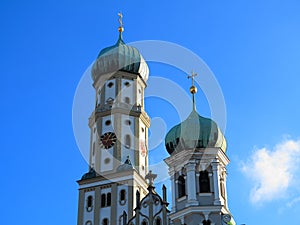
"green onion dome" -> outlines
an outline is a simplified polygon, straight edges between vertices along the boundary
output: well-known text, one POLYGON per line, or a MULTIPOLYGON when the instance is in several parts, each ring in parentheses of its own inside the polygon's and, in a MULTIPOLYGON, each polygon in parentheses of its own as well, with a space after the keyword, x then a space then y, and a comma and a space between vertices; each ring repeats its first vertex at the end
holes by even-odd
POLYGON ((221 148, 222 152, 226 152, 226 140, 221 131, 217 125, 213 120, 200 116, 194 109, 186 120, 172 128, 167 134, 165 140, 165 145, 168 152, 171 156, 171 154, 185 150, 199 148, 221 148))
POLYGON ((115 45, 102 49, 100 52, 92 67, 92 77, 95 82, 100 76, 108 73, 112 73, 118 71, 123 71, 132 73, 139 74, 144 81, 146 82, 148 78, 149 74, 149 69, 147 64, 142 56, 136 48, 131 46, 126 45, 122 39, 121 32, 119 38, 115 45))

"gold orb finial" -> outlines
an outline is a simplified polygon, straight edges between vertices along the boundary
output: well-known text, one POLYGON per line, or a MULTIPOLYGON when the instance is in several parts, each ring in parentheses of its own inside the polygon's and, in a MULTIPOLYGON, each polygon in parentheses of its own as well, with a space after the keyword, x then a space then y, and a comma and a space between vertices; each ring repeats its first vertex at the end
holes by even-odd
POLYGON ((193 94, 197 93, 197 88, 195 86, 191 86, 190 89, 190 93, 193 94))
POLYGON ((124 28, 123 27, 119 27, 118 30, 121 34, 124 30, 124 28))

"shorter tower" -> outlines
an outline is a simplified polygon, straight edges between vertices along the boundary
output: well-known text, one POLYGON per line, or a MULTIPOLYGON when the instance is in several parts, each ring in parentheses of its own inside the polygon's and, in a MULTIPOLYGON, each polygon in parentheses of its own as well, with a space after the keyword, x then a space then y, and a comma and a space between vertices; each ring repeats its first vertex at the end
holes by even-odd
POLYGON ((186 120, 172 128, 166 136, 165 140, 166 148, 170 156, 165 161, 169 168, 169 173, 171 177, 172 195, 172 209, 169 217, 171 224, 178 225, 200 225, 198 224, 207 225, 234 224, 232 217, 228 208, 226 186, 226 167, 229 162, 226 152, 226 140, 218 126, 213 120, 201 116, 196 112, 194 94, 198 91, 194 84, 194 78, 197 74, 193 74, 189 76, 193 81, 190 91, 193 96, 193 107, 192 111, 186 120))

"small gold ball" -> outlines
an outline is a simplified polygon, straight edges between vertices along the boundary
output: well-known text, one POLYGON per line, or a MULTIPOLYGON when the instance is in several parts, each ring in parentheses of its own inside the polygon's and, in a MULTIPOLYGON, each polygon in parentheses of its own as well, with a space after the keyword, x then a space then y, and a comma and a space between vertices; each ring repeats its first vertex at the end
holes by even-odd
POLYGON ((124 30, 124 28, 123 27, 119 27, 118 30, 121 34, 124 30))
POLYGON ((197 88, 195 86, 191 86, 190 88, 190 92, 193 94, 197 93, 197 88))

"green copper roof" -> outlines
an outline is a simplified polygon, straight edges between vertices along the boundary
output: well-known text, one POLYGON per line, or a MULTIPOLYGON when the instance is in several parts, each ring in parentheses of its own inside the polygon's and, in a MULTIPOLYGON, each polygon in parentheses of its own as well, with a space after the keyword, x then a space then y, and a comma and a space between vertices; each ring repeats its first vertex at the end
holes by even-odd
POLYGON ((84 180, 93 178, 97 176, 96 171, 92 168, 88 171, 90 172, 85 173, 82 177, 81 180, 84 180))
POLYGON ((179 152, 186 149, 202 148, 213 147, 217 147, 221 148, 225 153, 226 149, 226 142, 225 138, 215 122, 213 120, 200 116, 194 109, 186 120, 172 128, 166 135, 165 142, 166 148, 169 154, 171 154, 174 152, 179 152))
POLYGON ((99 54, 92 68, 92 77, 94 81, 103 74, 114 72, 120 70, 132 73, 140 74, 142 78, 146 81, 148 77, 149 71, 148 67, 146 63, 141 55, 138 50, 134 47, 126 45, 122 39, 121 33, 119 38, 115 45, 102 49, 99 54))

